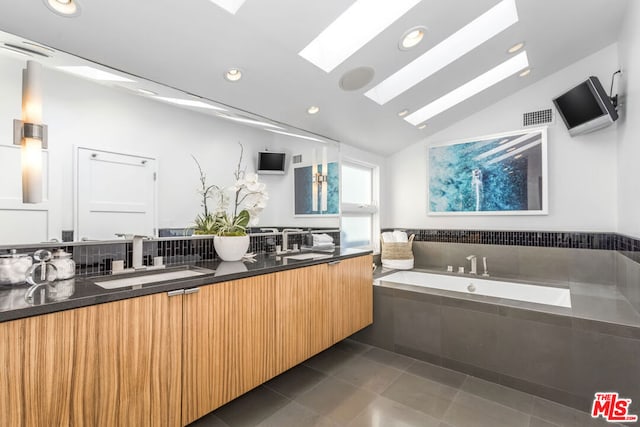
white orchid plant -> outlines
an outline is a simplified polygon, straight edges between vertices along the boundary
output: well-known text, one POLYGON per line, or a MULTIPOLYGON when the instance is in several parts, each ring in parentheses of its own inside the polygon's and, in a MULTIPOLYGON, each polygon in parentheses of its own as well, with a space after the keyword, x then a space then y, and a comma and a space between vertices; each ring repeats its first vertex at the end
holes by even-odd
POLYGON ((259 214, 266 206, 269 197, 264 183, 258 182, 258 176, 254 173, 246 173, 246 168, 241 167, 244 149, 240 143, 240 157, 237 167, 234 173, 235 183, 232 187, 223 188, 216 185, 207 185, 205 175, 198 160, 192 156, 199 169, 201 187, 198 191, 202 199, 203 212, 196 217, 194 234, 212 234, 220 236, 245 236, 248 225, 257 225, 259 214), (215 200, 216 208, 213 212, 208 209, 208 200, 215 200))

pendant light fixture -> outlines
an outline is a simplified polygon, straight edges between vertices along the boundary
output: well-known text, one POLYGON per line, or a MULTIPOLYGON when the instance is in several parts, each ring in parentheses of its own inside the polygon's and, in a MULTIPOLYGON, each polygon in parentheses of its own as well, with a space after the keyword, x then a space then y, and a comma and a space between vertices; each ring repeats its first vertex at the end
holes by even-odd
POLYGON ((42 124, 42 108, 41 65, 34 61, 27 61, 27 65, 22 74, 22 120, 14 120, 14 144, 22 146, 21 158, 22 162, 22 183, 23 203, 41 203, 43 198, 42 165, 43 161, 42 150, 47 148, 47 126, 42 124))

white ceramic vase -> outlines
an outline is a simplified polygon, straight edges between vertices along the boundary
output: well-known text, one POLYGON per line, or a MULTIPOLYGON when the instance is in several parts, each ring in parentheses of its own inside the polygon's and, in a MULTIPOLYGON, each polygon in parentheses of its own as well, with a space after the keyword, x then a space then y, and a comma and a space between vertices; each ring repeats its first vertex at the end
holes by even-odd
POLYGON ((246 236, 214 236, 214 247, 217 254, 222 261, 239 261, 246 253, 248 249, 250 241, 249 236, 245 235, 246 236))

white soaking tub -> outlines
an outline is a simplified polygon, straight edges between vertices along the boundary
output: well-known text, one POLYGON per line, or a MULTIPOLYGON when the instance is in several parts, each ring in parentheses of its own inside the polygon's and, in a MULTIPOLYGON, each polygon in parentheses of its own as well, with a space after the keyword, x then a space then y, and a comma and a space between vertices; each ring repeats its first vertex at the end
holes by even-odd
POLYGON ((376 280, 380 281, 403 284, 478 295, 536 303, 562 307, 571 308, 570 289, 564 288, 491 280, 479 277, 445 275, 414 271, 399 271, 376 280))

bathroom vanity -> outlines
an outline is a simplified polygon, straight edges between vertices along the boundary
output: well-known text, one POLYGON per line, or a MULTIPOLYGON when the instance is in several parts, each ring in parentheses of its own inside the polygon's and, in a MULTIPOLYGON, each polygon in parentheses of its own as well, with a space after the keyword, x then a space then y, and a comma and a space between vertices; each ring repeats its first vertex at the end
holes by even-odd
MULTIPOLYGON (((84 278, 76 282, 76 294, 67 301, 0 312, 0 425, 23 426, 66 425, 112 426, 117 425, 178 426, 186 425, 372 323, 372 256, 368 251, 337 250, 331 257, 290 262, 262 254, 254 265, 249 264, 247 271, 218 276, 207 274, 181 280, 116 289, 105 289, 84 278)), ((215 270, 218 262, 209 262, 205 267, 215 270)))

